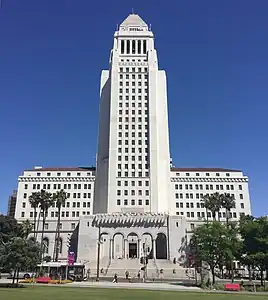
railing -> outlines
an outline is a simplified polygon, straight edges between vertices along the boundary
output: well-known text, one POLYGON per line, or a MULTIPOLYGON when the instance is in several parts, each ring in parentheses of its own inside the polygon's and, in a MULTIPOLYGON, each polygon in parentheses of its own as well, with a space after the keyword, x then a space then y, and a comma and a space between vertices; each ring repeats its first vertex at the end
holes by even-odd
POLYGON ((105 277, 107 275, 109 268, 111 264, 111 258, 109 258, 107 266, 104 273, 105 277))

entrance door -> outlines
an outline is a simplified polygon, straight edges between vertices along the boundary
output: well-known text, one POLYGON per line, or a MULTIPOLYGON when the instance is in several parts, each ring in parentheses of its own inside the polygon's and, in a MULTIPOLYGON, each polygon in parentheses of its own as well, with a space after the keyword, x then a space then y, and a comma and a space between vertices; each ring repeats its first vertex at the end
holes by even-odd
POLYGON ((137 243, 129 243, 129 258, 137 258, 137 243))

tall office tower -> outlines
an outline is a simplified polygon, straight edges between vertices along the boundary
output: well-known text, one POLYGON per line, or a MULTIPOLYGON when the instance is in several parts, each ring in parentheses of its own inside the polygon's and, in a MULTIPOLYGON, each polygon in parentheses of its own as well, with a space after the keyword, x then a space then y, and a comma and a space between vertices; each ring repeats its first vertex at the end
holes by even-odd
POLYGON ((155 48, 153 33, 145 22, 136 14, 130 14, 119 27, 114 36, 113 48, 110 53, 109 70, 103 70, 101 76, 97 166, 93 212, 98 213, 127 212, 170 212, 170 162, 168 120, 166 78, 165 71, 159 70, 158 65, 157 52, 155 48))

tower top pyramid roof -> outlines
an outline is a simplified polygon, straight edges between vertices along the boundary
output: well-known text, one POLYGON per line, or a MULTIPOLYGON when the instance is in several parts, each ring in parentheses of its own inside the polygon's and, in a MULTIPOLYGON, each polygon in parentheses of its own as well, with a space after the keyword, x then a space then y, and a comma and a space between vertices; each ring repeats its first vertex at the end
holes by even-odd
POLYGON ((119 25, 122 26, 140 26, 144 27, 146 26, 147 28, 147 25, 139 15, 132 13, 133 14, 129 14, 129 16, 119 25))

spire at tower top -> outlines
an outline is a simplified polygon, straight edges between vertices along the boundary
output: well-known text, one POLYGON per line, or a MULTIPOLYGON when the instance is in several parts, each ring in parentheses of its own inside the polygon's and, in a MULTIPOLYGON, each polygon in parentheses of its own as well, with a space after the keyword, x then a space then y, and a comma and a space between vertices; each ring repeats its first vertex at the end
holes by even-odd
POLYGON ((132 8, 132 13, 130 14, 129 15, 120 25, 120 27, 122 26, 126 26, 126 27, 130 26, 134 26, 147 27, 147 25, 139 15, 135 14, 134 15, 134 11, 132 8))

